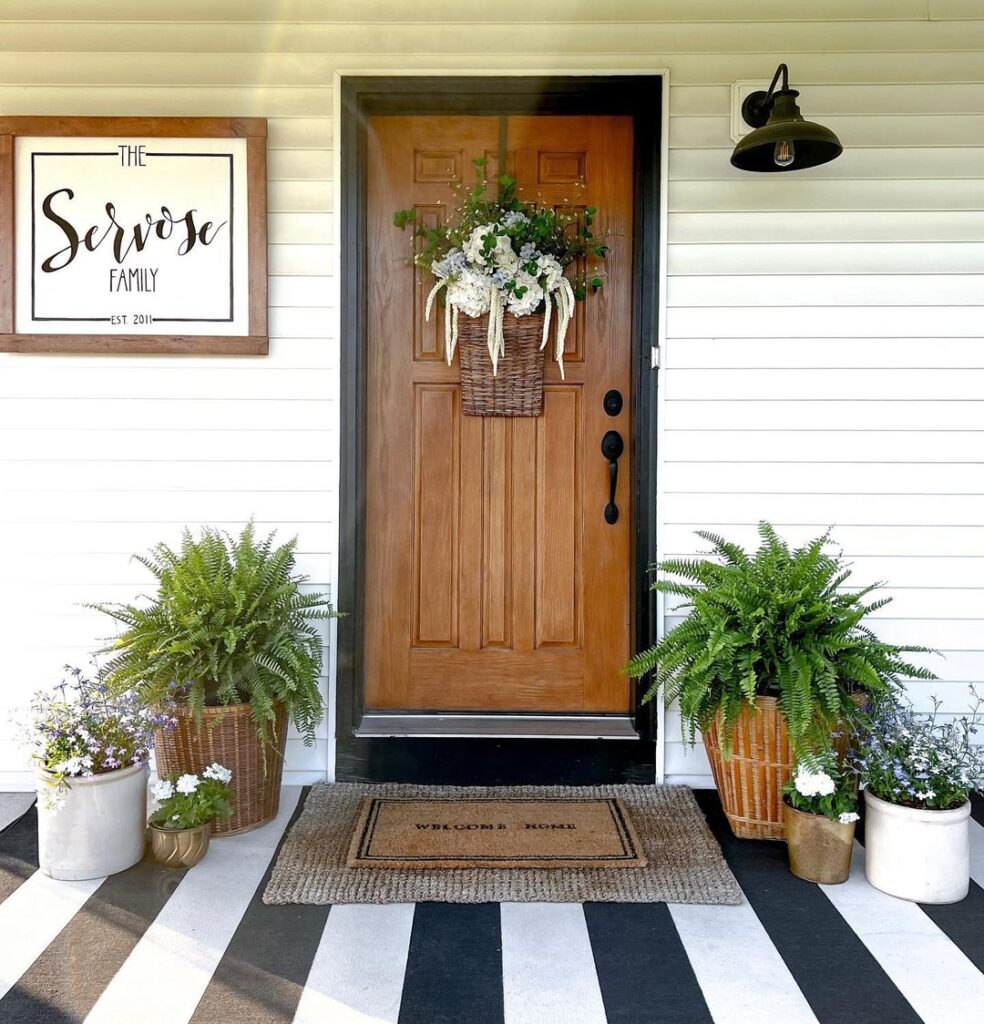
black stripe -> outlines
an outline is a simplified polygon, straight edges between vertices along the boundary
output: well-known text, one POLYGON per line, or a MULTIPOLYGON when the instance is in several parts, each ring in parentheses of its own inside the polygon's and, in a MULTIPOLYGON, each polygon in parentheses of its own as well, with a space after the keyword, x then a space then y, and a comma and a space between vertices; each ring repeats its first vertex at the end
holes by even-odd
POLYGON ((504 1021, 500 909, 498 904, 459 904, 422 903, 416 904, 398 1024, 500 1024, 504 1021))
POLYGON ((0 835, 0 903, 4 900, 38 869, 37 809, 35 804, 20 818, 8 826, 0 835))
POLYGON ((161 867, 149 857, 135 867, 109 877, 97 890, 0 1002, 0 1020, 28 1024, 71 1024, 83 1020, 184 877, 185 872, 161 867))
POLYGON ((302 813, 310 787, 305 787, 276 851, 210 981, 191 1019, 200 1024, 215 1024, 220 1021, 240 1022, 261 1021, 266 1024, 292 1021, 324 929, 330 907, 306 905, 265 905, 262 898, 277 858, 290 829, 302 813))
POLYGON ((788 869, 785 843, 736 839, 729 829, 715 791, 694 792, 741 888, 821 1024, 916 1024, 921 1020, 870 952, 817 885, 797 878, 788 869), (859 1019, 859 999, 863 999, 865 1017, 859 1019))
POLYGON ((634 1024, 654 1020, 685 1024, 711 1024, 712 1018, 667 906, 662 904, 587 903, 583 907, 608 1024, 634 1024))

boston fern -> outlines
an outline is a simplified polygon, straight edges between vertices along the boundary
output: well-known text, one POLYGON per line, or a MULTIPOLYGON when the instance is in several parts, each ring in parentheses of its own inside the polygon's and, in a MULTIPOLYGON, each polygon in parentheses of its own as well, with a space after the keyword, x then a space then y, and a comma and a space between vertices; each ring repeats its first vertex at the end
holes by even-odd
POLYGON ((824 552, 830 532, 792 551, 769 524, 759 523, 760 546, 754 555, 714 534, 698 530, 698 535, 713 546, 715 559, 669 560, 657 566, 657 572, 681 578, 685 583, 658 578, 652 589, 684 599, 691 613, 652 648, 636 656, 625 670, 635 678, 652 673, 644 701, 661 691, 669 701, 678 699, 690 742, 720 714, 721 737, 728 753, 732 729, 743 709, 761 695, 777 696, 786 717, 791 742, 796 750, 825 749, 838 722, 848 720, 858 711, 852 695, 862 691, 874 699, 898 690, 902 677, 932 679, 933 673, 904 661, 904 653, 927 652, 926 648, 883 643, 863 622, 866 616, 889 603, 891 598, 867 600, 877 584, 854 590, 842 589, 852 573, 841 559, 824 552))
POLYGON ((205 705, 251 704, 253 719, 263 739, 271 739, 277 704, 282 704, 307 743, 313 742, 314 730, 324 711, 318 683, 322 664, 322 640, 313 620, 329 619, 335 615, 325 594, 300 592, 308 577, 294 573, 295 539, 275 547, 273 534, 257 541, 252 523, 236 539, 217 529, 205 528, 197 540, 186 529, 179 552, 162 543, 152 548, 149 557, 134 556, 158 581, 157 592, 146 606, 127 604, 92 604, 127 627, 104 651, 112 656, 106 667, 108 682, 119 689, 135 688, 149 706, 163 706, 176 697, 185 702, 199 723, 205 705))

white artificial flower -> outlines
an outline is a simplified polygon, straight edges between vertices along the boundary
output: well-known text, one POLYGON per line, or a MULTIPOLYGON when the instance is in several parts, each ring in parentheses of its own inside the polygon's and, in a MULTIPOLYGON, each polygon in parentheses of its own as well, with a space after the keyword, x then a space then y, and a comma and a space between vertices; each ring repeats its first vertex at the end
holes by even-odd
POLYGON ((466 268, 458 273, 448 282, 446 295, 448 304, 467 316, 478 317, 488 312, 491 304, 491 295, 493 288, 490 277, 470 268, 466 268))
POLYGON ((173 783, 169 780, 164 779, 157 782, 152 788, 152 792, 153 796, 157 801, 162 802, 173 797, 175 791, 173 783))
POLYGON ((526 289, 522 296, 518 297, 512 293, 508 294, 506 303, 508 311, 517 316, 525 316, 533 313, 544 299, 544 292, 537 279, 525 273, 521 272, 515 275, 515 280, 518 285, 526 289))
POLYGON ((853 823, 859 820, 859 814, 855 812, 844 812, 840 814, 838 819, 841 824, 845 825, 853 823))
POLYGON ((200 780, 198 776, 193 774, 185 774, 178 778, 176 785, 177 792, 182 794, 189 795, 195 792, 200 784, 200 780))
POLYGON ((537 261, 537 272, 542 281, 543 286, 548 293, 554 291, 560 286, 560 281, 563 276, 563 269, 558 261, 553 256, 543 255, 537 261))
POLYGON ((498 226, 494 224, 486 224, 475 228, 462 248, 469 263, 483 267, 487 266, 490 261, 496 267, 512 271, 518 263, 518 257, 512 247, 511 241, 507 235, 497 233, 498 226), (484 239, 491 234, 496 241, 490 253, 486 254, 483 248, 484 239))
POLYGON ((202 774, 206 778, 215 780, 225 784, 230 783, 232 776, 232 771, 215 762, 205 768, 202 774))

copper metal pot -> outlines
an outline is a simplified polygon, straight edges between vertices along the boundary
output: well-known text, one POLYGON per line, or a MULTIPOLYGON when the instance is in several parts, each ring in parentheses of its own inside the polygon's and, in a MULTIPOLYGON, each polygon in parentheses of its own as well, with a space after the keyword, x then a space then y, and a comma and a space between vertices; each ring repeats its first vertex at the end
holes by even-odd
POLYGON ((783 801, 783 813, 790 868, 795 875, 806 880, 823 884, 839 884, 845 882, 849 876, 855 829, 855 823, 842 824, 838 820, 796 810, 783 801))
POLYGON ((166 829, 151 825, 150 830, 152 852, 157 862, 168 868, 189 868, 201 861, 208 851, 211 832, 211 822, 202 826, 185 829, 166 829))

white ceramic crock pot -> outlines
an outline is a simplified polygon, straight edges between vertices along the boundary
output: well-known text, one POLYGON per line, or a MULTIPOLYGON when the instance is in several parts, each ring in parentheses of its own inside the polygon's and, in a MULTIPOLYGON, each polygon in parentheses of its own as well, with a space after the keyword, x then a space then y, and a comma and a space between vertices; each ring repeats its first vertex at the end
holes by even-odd
POLYGON ((879 890, 900 898, 927 904, 953 903, 965 899, 969 890, 969 829, 970 802, 951 810, 924 810, 895 805, 882 800, 865 790, 865 870, 868 881, 879 890))
MULTIPOLYGON (((101 877, 123 871, 140 861, 144 854, 146 837, 148 768, 145 764, 85 778, 68 779, 62 806, 57 809, 45 807, 45 799, 38 800, 39 870, 55 879, 77 880, 101 877)), ((50 778, 43 770, 39 775, 40 787, 50 778)))

